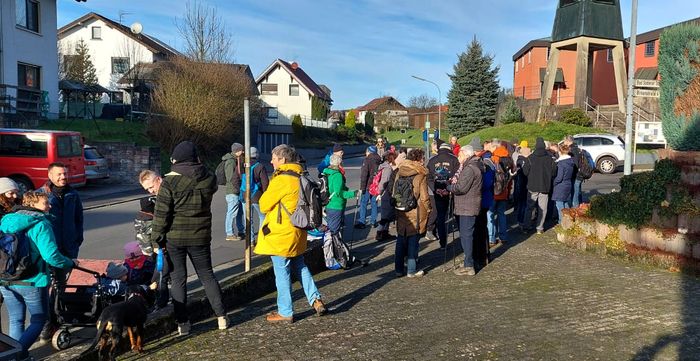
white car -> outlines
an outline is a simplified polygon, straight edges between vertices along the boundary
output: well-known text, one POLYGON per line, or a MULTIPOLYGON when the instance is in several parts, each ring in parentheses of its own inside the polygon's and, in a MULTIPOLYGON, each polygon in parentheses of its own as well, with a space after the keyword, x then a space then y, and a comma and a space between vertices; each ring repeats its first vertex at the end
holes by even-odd
POLYGON ((585 150, 590 154, 596 165, 596 169, 603 174, 611 174, 615 172, 617 167, 624 164, 625 154, 625 145, 623 139, 613 134, 600 133, 598 134, 577 134, 573 136, 575 142, 580 148, 585 150))

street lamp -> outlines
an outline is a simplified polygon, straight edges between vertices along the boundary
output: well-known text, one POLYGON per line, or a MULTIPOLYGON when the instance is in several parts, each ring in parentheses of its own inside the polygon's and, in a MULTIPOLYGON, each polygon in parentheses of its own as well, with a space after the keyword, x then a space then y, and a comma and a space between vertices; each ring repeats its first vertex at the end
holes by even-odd
POLYGON ((438 103, 438 136, 441 136, 441 91, 439 86, 435 82, 413 75, 412 76, 412 77, 418 80, 429 83, 433 84, 437 88, 439 96, 438 103))

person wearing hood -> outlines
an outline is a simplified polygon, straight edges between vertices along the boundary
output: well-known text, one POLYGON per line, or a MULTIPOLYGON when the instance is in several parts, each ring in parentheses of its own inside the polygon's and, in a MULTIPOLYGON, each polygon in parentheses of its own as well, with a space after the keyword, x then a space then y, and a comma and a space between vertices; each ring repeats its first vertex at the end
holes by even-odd
POLYGON ((544 224, 547 213, 549 195, 551 191, 552 179, 556 171, 556 163, 546 148, 543 138, 539 137, 536 140, 536 144, 534 152, 526 159, 523 165, 523 173, 528 179, 527 190, 528 188, 528 207, 525 214, 524 223, 520 226, 525 229, 531 228, 529 223, 532 218, 532 213, 533 209, 537 208, 538 212, 536 223, 536 229, 538 234, 544 233, 544 224))
POLYGON ((290 213, 296 209, 300 187, 299 178, 304 171, 298 160, 298 155, 294 148, 284 143, 273 148, 271 161, 274 171, 267 190, 261 197, 259 202, 261 211, 266 215, 260 233, 259 238, 254 250, 256 254, 270 256, 275 277, 275 284, 277 291, 277 311, 272 311, 266 315, 266 321, 273 323, 281 322, 292 323, 294 319, 292 295, 292 272, 300 283, 310 306, 314 308, 318 315, 326 314, 326 309, 312 276, 304 261, 304 254, 307 248, 307 231, 293 226, 290 213))
POLYGON ((225 232, 227 241, 238 241, 245 240, 245 230, 244 209, 242 205, 242 196, 240 193, 240 189, 244 172, 244 161, 243 157, 244 153, 244 148, 242 144, 234 142, 231 146, 231 152, 225 154, 222 158, 226 180, 226 193, 225 197, 227 205, 227 209, 225 219, 225 232), (234 235, 234 219, 236 224, 237 234, 234 235))
POLYGON ((0 220, 7 214, 13 212, 13 208, 22 202, 18 199, 19 193, 19 188, 15 182, 11 179, 6 177, 0 177, 0 220))
POLYGON ((334 153, 330 158, 330 162, 328 167, 324 169, 322 174, 327 177, 328 181, 329 201, 325 208, 327 224, 330 231, 334 234, 338 234, 343 226, 344 222, 347 199, 351 199, 356 197, 357 191, 348 189, 345 177, 341 171, 342 163, 342 157, 334 153))
POLYGON ((61 252, 58 247, 48 214, 51 207, 48 194, 36 192, 27 192, 23 198, 23 205, 16 208, 16 212, 5 215, 0 224, 0 231, 7 233, 24 233, 29 246, 28 253, 31 260, 31 265, 29 275, 0 288, 9 317, 9 336, 18 341, 22 346, 21 358, 28 358, 28 351, 31 345, 36 341, 49 317, 49 295, 48 290, 51 276, 49 266, 67 273, 70 269, 78 264, 78 260, 72 260, 61 252), (25 330, 25 315, 28 310, 30 315, 29 324, 25 330))
POLYGON ((180 335, 188 335, 190 330, 187 309, 187 265, 186 260, 188 256, 204 288, 207 298, 217 317, 219 330, 228 328, 228 321, 222 299, 220 286, 214 275, 211 260, 211 232, 212 224, 211 201, 217 189, 216 178, 200 161, 194 144, 189 141, 183 141, 174 148, 171 157, 171 172, 164 176, 157 194, 151 233, 151 242, 167 249, 172 262, 171 281, 172 279, 171 294, 174 306, 174 313, 180 335))
POLYGON ((557 170, 556 175, 553 181, 552 199, 555 203, 558 214, 558 224, 561 224, 562 220, 562 209, 571 207, 570 203, 573 185, 573 180, 575 176, 575 166, 574 159, 569 155, 570 149, 569 145, 565 144, 559 145, 559 157, 556 162, 557 166, 557 170))
POLYGON ((389 226, 395 217, 395 210, 391 203, 392 190, 396 174, 395 171, 398 167, 396 162, 397 158, 396 152, 386 152, 384 158, 384 162, 379 166, 379 170, 381 173, 381 178, 379 184, 380 211, 381 217, 375 239, 378 241, 387 241, 393 239, 389 233, 389 226))
POLYGON ((527 208, 528 198, 527 181, 527 177, 524 175, 522 167, 527 158, 531 154, 531 150, 528 146, 527 141, 523 140, 518 148, 517 154, 517 158, 515 158, 515 163, 517 171, 515 177, 515 183, 513 195, 513 199, 516 212, 517 221, 519 225, 523 225, 527 208))
POLYGON ((478 157, 482 166, 481 203, 481 208, 476 218, 474 228, 473 250, 474 260, 480 267, 485 266, 488 262, 490 242, 489 235, 490 223, 491 219, 488 216, 488 212, 494 204, 494 187, 496 167, 492 157, 491 142, 480 143, 479 136, 472 140, 471 144, 477 158, 478 157))
POLYGON ((417 203, 417 207, 408 211, 396 211, 397 222, 397 240, 395 252, 395 271, 398 276, 406 275, 411 278, 424 276, 424 271, 418 271, 416 261, 418 256, 419 240, 422 234, 426 233, 429 212, 431 211, 430 200, 428 192, 427 178, 428 170, 423 164, 424 160, 424 151, 419 148, 408 152, 406 159, 397 170, 397 180, 403 177, 407 177, 411 179, 413 195, 417 203), (407 272, 404 272, 404 260, 407 256, 407 272))
POLYGON ((431 192, 431 203, 434 207, 432 211, 435 215, 435 228, 438 238, 440 247, 445 248, 447 240, 447 217, 450 205, 450 199, 451 195, 447 188, 447 184, 459 167, 459 162, 457 157, 453 155, 451 145, 447 143, 441 142, 436 155, 428 161, 428 185, 431 192))
POLYGON ((381 163, 381 158, 377 153, 377 146, 369 146, 366 152, 366 156, 361 167, 360 190, 362 192, 361 197, 359 213, 359 218, 354 226, 355 228, 362 229, 366 228, 366 217, 368 202, 371 207, 370 224, 374 227, 378 226, 377 219, 377 199, 369 194, 368 188, 377 172, 378 168, 381 163))

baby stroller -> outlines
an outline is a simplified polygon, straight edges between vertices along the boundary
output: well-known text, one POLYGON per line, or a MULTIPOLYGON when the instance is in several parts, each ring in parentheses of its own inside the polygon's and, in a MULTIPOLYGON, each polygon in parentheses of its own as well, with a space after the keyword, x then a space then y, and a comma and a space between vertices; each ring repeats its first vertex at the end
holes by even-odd
POLYGON ((95 279, 96 284, 85 285, 71 284, 58 282, 54 276, 51 283, 52 301, 51 306, 56 316, 59 327, 52 337, 52 346, 57 350, 63 350, 70 347, 73 336, 70 331, 73 327, 94 327, 103 309, 111 304, 124 300, 125 296, 112 296, 106 293, 100 281, 107 276, 100 273, 77 265, 73 269, 92 275, 95 279))

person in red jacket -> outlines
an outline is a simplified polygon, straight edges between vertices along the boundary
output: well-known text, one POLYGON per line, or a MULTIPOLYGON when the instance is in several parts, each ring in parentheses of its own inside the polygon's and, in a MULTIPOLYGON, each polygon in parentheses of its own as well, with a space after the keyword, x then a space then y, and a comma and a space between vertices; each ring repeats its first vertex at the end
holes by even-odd
POLYGON ((461 148, 460 144, 458 142, 458 138, 455 136, 451 136, 450 141, 450 142, 452 149, 452 153, 456 156, 458 156, 461 148))
MULTIPOLYGON (((507 219, 505 213, 508 207, 508 200, 512 186, 512 180, 509 180, 506 186, 502 192, 498 194, 494 194, 495 201, 489 210, 487 216, 489 220, 489 241, 491 246, 507 241, 507 219)), ((507 171, 511 174, 516 170, 511 167, 505 165, 513 162, 501 162, 501 159, 507 160, 511 160, 509 152, 503 143, 492 143, 492 159, 497 167, 502 167, 503 171, 507 171)))

